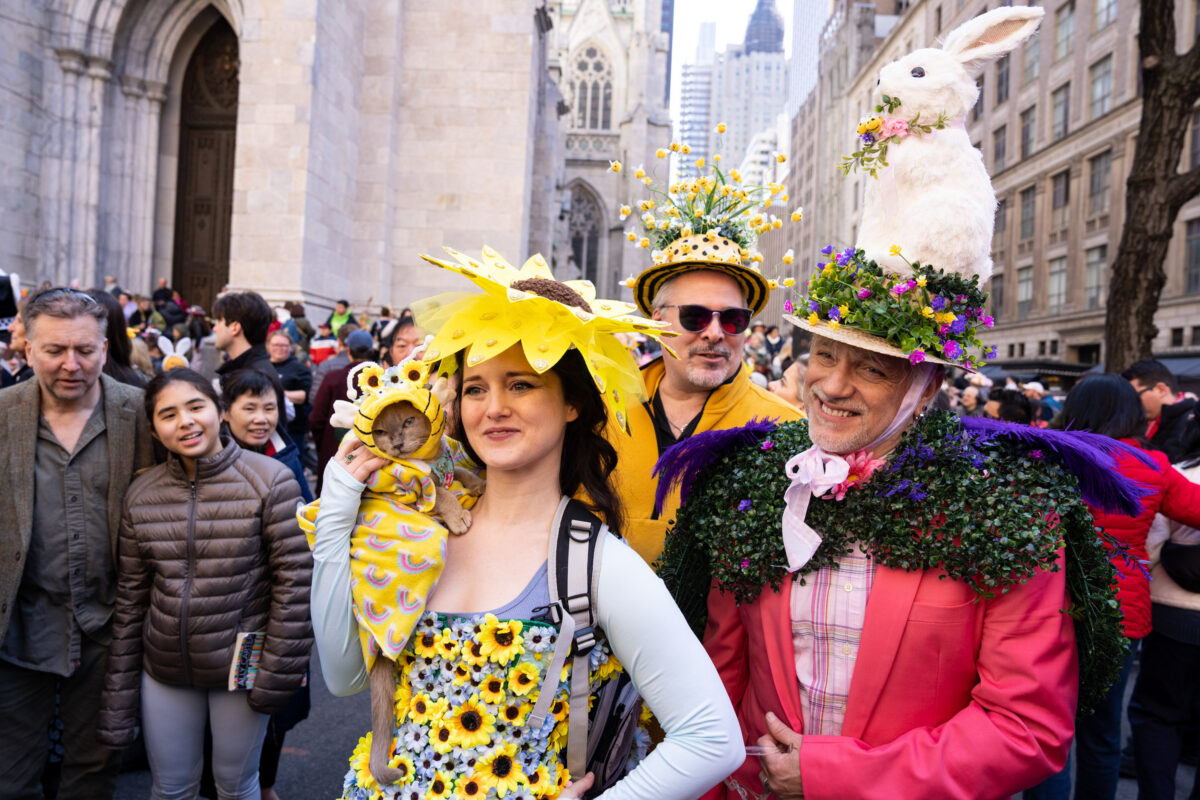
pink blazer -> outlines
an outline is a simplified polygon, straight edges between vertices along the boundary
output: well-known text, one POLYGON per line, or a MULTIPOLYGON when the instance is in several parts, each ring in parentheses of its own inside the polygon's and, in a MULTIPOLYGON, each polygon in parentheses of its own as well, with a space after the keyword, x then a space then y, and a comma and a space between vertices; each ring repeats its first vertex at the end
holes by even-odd
MULTIPOLYGON (((968 798, 995 800, 1032 786, 1064 767, 1073 734, 1078 678, 1076 651, 1060 551, 1059 572, 1044 572, 996 599, 976 601, 973 591, 935 571, 907 572, 878 566, 866 611, 862 641, 851 684, 841 736, 805 736, 799 750, 805 800, 968 798)), ((719 671, 739 717, 745 742, 752 745, 766 730, 764 715, 769 710, 795 730, 803 730, 790 619, 790 580, 776 593, 768 589, 752 604, 737 607, 731 596, 712 589, 704 644, 719 671)), ((760 796, 759 759, 750 757, 730 778, 760 796)), ((722 785, 705 794, 705 800, 736 800, 738 794, 722 785)))

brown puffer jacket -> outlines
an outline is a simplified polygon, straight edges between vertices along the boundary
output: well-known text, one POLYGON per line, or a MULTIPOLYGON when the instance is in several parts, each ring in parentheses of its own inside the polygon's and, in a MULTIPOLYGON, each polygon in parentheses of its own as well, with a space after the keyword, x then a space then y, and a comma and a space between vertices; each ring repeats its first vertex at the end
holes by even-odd
POLYGON ((313 640, 309 609, 312 557, 295 517, 301 493, 290 469, 272 458, 243 450, 226 438, 219 454, 196 462, 196 482, 189 481, 177 456, 136 478, 126 494, 120 534, 117 599, 99 728, 101 742, 119 748, 133 741, 138 720, 141 670, 166 685, 225 690, 238 632, 266 631, 257 679, 247 698, 252 709, 266 714, 279 710, 302 684, 313 640))

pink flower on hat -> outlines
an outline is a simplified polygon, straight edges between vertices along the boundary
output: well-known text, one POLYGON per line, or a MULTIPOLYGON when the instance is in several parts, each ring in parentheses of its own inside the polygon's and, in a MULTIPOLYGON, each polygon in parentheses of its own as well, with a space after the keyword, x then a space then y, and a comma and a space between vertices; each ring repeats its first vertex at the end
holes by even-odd
POLYGON ((899 139, 905 138, 909 133, 908 126, 908 122, 899 118, 885 118, 882 123, 879 131, 877 135, 880 140, 892 137, 899 139))

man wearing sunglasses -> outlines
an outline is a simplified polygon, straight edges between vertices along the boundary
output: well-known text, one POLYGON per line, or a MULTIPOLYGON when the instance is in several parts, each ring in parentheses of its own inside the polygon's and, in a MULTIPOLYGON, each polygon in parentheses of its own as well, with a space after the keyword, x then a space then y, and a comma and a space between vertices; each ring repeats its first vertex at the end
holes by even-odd
POLYGON ((645 315, 670 323, 670 328, 681 335, 669 340, 670 351, 642 368, 648 399, 642 406, 629 406, 630 437, 622 433, 608 437, 619 453, 615 481, 628 515, 623 536, 651 564, 661 553, 666 532, 678 506, 677 492, 666 500, 661 515, 653 512, 657 480, 652 474, 655 462, 665 449, 697 433, 742 426, 755 418, 798 419, 799 411, 750 381, 748 371, 742 364, 743 343, 753 315, 760 313, 768 301, 769 284, 756 268, 742 265, 739 245, 712 232, 679 239, 671 244, 660 261, 640 274, 634 285, 635 301, 645 315))

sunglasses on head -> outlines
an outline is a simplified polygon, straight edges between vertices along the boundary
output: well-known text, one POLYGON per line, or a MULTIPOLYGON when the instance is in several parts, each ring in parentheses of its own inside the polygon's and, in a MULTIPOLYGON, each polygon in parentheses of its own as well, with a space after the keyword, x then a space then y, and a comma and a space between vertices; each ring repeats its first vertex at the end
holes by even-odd
POLYGON ((662 306, 666 308, 677 308, 680 326, 687 332, 696 333, 706 330, 714 316, 718 317, 721 330, 728 335, 738 335, 745 332, 749 325, 752 311, 748 308, 734 307, 718 310, 711 309, 702 305, 687 304, 662 306))

